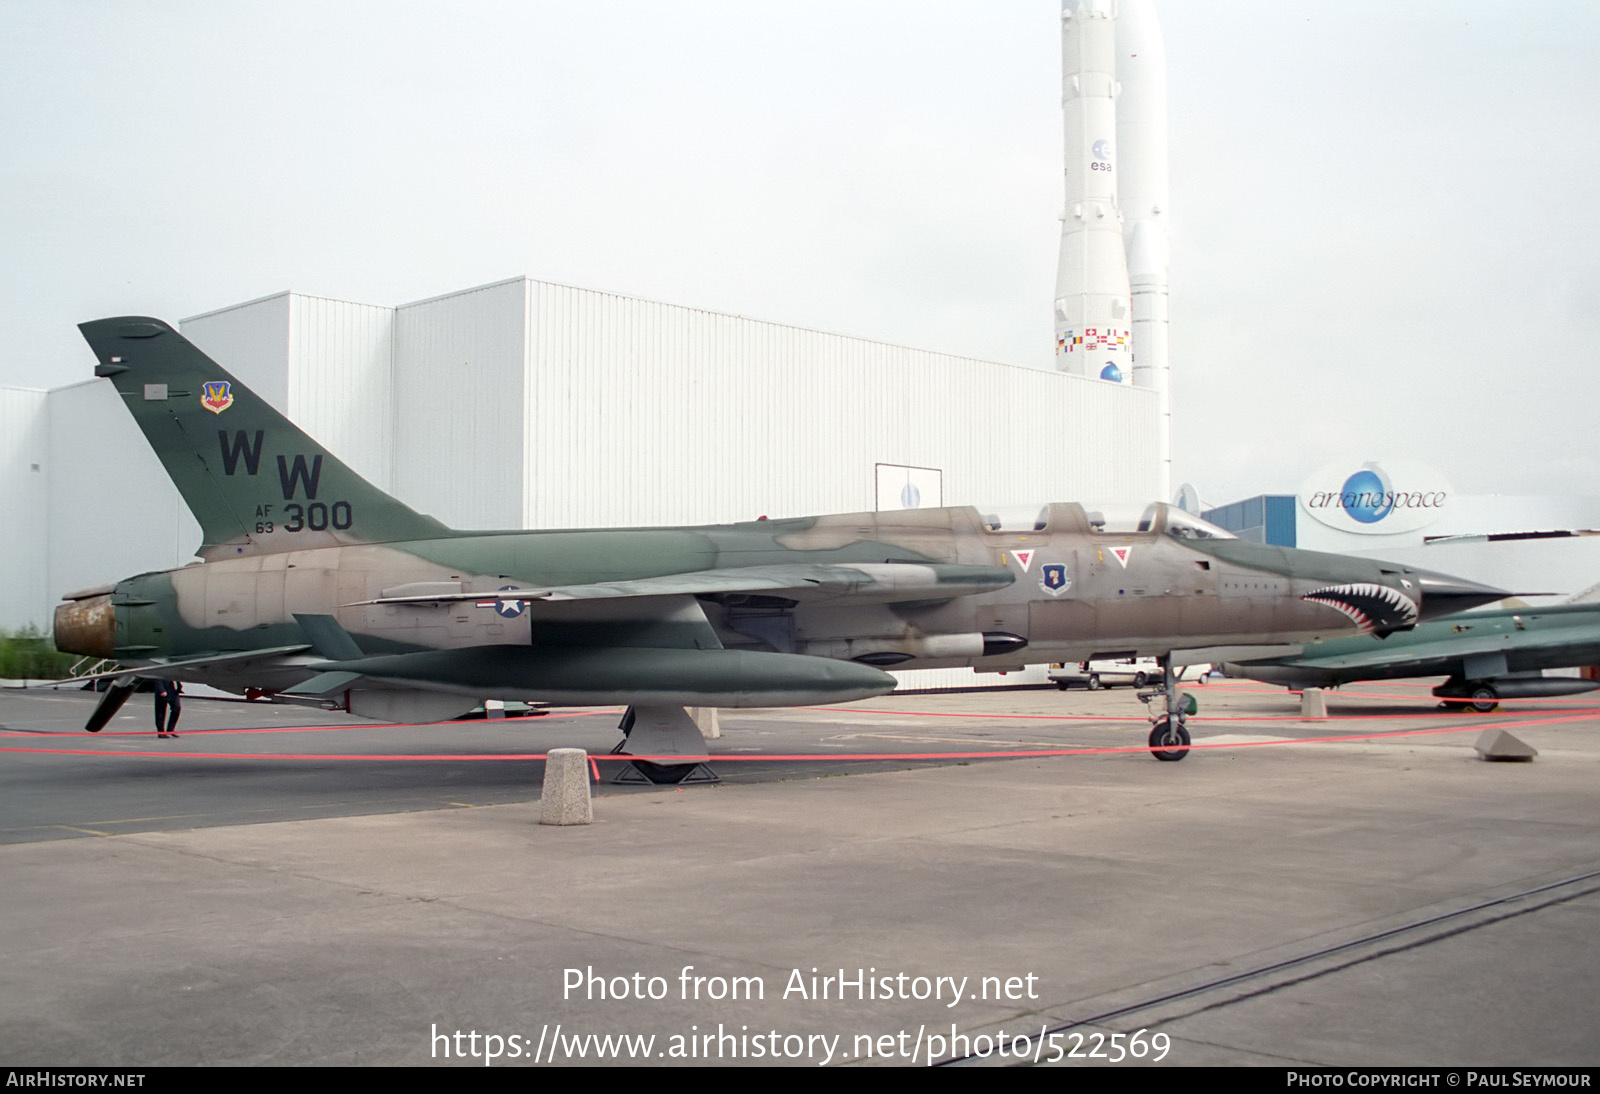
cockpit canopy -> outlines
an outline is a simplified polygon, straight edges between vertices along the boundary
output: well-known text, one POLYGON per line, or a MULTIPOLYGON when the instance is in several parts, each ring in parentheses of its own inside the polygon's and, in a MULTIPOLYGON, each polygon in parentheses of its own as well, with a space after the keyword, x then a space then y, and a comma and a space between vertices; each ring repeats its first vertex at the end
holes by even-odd
POLYGON ((1173 505, 1158 502, 1158 506, 1163 512, 1165 533, 1176 538, 1185 539, 1233 539, 1237 538, 1234 534, 1216 525, 1210 523, 1173 505))
POLYGON ((984 530, 997 533, 1068 531, 1085 525, 1090 533, 1121 536, 1156 533, 1188 540, 1234 539, 1233 534, 1169 503, 1148 503, 1076 504, 1061 506, 1011 506, 981 509, 984 530), (1059 510, 1077 510, 1083 521, 1062 521, 1059 510), (1052 510, 1059 513, 1052 519, 1052 510))

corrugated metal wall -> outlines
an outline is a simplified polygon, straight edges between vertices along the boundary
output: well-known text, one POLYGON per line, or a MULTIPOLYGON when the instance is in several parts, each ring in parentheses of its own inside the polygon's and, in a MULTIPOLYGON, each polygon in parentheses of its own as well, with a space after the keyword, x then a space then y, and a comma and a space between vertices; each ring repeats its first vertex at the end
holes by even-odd
POLYGON ((281 413, 292 416, 290 396, 290 307, 292 294, 285 292, 185 319, 178 325, 183 335, 281 413))
POLYGON ((394 309, 297 295, 290 296, 288 323, 288 417, 381 490, 394 489, 395 417, 393 370, 394 309))
POLYGON ((185 319, 180 327, 187 338, 375 485, 392 491, 394 482, 394 407, 393 360, 394 308, 283 293, 185 319))
POLYGON ((137 573, 171 568, 191 561, 201 539, 199 527, 110 382, 97 379, 51 391, 49 402, 50 457, 50 611, 63 592, 110 583, 137 573))
POLYGON ((524 334, 525 294, 521 278, 403 307, 396 309, 395 362, 395 493, 407 503, 457 528, 515 528, 523 525, 525 448, 522 430, 526 378, 524 334))
POLYGON ((140 572, 183 564, 199 543, 199 528, 108 381, 92 380, 47 392, 0 388, 0 557, 0 628, 13 629, 29 624, 48 631, 56 603, 63 592, 113 581, 140 572))
POLYGON ((0 628, 11 629, 31 625, 45 630, 48 626, 47 602, 49 546, 48 506, 50 473, 49 434, 46 413, 46 391, 0 387, 0 530, 0 575, 0 628))
POLYGON ((529 280, 527 289, 528 355, 526 525, 533 527, 698 523, 869 509, 874 506, 874 466, 881 462, 943 469, 947 505, 1152 496, 1156 481, 1156 402, 1151 392, 1040 370, 1009 366, 529 280))
POLYGON ((1157 484, 1155 396, 1141 389, 519 278, 392 309, 292 295, 273 297, 185 321, 186 334, 373 481, 455 527, 562 527, 702 523, 873 508, 875 464, 891 462, 941 470, 946 504, 1000 505, 1070 499, 1151 497, 1157 484))

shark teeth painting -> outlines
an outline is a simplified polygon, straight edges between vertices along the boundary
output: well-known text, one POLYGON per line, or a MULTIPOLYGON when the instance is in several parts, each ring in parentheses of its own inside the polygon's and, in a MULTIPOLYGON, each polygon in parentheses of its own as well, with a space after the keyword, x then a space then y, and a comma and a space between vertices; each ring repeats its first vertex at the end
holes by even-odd
POLYGON ((1322 587, 1302 596, 1303 600, 1327 605, 1339 611, 1354 622, 1362 632, 1385 631, 1413 626, 1419 619, 1419 607, 1414 600, 1395 589, 1380 584, 1363 582, 1322 587))

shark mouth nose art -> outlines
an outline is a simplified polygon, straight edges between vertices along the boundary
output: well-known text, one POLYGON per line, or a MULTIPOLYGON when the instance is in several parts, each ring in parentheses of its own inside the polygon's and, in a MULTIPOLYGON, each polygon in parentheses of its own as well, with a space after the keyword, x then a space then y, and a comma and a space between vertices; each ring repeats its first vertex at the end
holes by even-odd
POLYGON ((1325 604, 1339 611, 1353 621, 1363 633, 1377 629, 1389 630, 1413 626, 1419 619, 1419 606, 1414 600, 1402 593, 1385 585, 1365 582, 1325 586, 1302 596, 1302 600, 1325 604))

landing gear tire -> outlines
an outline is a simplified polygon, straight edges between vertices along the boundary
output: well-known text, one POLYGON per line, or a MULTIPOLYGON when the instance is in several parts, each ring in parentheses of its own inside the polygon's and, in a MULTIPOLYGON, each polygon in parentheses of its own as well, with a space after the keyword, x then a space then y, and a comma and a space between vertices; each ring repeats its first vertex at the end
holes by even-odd
POLYGON ((1469 704, 1472 710, 1479 713, 1491 713, 1499 707, 1499 697, 1495 689, 1489 686, 1481 686, 1473 689, 1471 700, 1469 704))
POLYGON ((1179 762, 1188 754, 1191 738, 1186 728, 1180 722, 1174 727, 1172 719, 1164 717, 1155 723, 1148 740, 1149 748, 1156 759, 1166 762, 1179 762))
POLYGON ((1139 689, 1144 688, 1148 682, 1148 678, 1144 672, 1137 672, 1134 677, 1134 686, 1139 689))
POLYGON ((1101 690, 1102 684, 1100 677, 1096 674, 1092 674, 1088 677, 1087 686, 1087 690, 1101 690))

